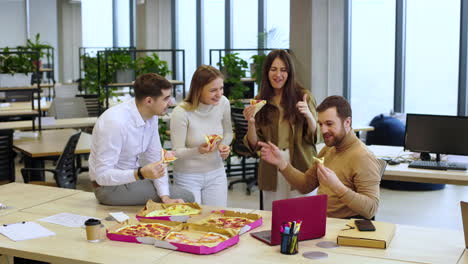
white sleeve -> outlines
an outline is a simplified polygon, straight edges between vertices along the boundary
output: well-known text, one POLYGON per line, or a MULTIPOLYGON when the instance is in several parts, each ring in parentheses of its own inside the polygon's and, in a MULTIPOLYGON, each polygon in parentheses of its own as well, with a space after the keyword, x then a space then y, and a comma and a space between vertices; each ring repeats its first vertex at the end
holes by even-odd
POLYGON ((223 117, 222 121, 223 131, 223 138, 222 142, 223 144, 228 146, 231 144, 233 137, 233 132, 231 118, 231 109, 229 101, 226 98, 223 111, 223 117))
POLYGON ((125 170, 115 169, 119 159, 119 155, 122 150, 122 143, 126 137, 125 128, 120 125, 119 122, 112 120, 103 120, 103 122, 97 122, 93 131, 91 149, 90 170, 93 170, 96 179, 95 179, 98 184, 104 186, 108 186, 126 184, 135 181, 133 169, 125 170))
MULTIPOLYGON (((161 156, 161 151, 162 147, 161 142, 159 135, 159 131, 158 120, 159 119, 155 118, 155 124, 152 128, 153 133, 151 141, 145 153, 149 162, 153 162, 160 161, 162 157, 161 156)), ((170 195, 169 190, 169 179, 168 174, 166 169, 165 175, 163 177, 153 180, 153 184, 157 191, 159 196, 170 195)))

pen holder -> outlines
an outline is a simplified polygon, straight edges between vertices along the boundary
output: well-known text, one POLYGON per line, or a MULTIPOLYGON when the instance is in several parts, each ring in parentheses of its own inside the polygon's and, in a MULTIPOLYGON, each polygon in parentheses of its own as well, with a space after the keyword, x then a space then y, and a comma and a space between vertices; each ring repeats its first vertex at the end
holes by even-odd
POLYGON ((293 255, 298 253, 298 237, 299 233, 293 234, 285 233, 281 233, 281 237, 280 252, 283 254, 293 255))

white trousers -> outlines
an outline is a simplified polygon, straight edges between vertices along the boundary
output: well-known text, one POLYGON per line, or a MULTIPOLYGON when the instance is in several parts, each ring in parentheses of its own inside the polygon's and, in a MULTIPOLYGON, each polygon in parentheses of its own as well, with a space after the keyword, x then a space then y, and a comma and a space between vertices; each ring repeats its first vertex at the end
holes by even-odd
MULTIPOLYGON (((284 177, 278 169, 277 172, 277 186, 276 191, 263 191, 264 210, 272 210, 272 202, 278 200, 307 196, 302 194, 296 190, 291 190, 291 186, 284 177)), ((290 161, 289 150, 285 149, 286 150, 280 150, 283 159, 289 162, 290 161)), ((311 194, 306 194, 309 195, 311 194)))
POLYGON ((224 166, 223 167, 212 171, 204 173, 184 173, 174 172, 174 184, 179 187, 192 192, 195 198, 195 202, 205 205, 227 207, 227 178, 224 166))

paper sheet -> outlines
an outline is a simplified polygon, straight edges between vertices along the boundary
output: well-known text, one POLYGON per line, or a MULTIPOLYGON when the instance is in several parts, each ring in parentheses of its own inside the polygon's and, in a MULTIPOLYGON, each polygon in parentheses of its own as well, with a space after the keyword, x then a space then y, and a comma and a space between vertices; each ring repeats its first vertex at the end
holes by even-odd
POLYGON ((61 213, 40 219, 38 220, 40 221, 47 222, 56 224, 69 227, 80 227, 84 225, 84 222, 90 218, 92 218, 99 219, 95 217, 84 216, 75 214, 67 213, 61 213))
POLYGON ((112 212, 110 213, 109 213, 115 220, 121 223, 127 220, 128 218, 129 220, 129 216, 122 212, 112 212))
POLYGON ((0 233, 15 241, 19 241, 37 238, 56 235, 55 233, 34 222, 19 222, 21 223, 16 223, 0 226, 0 233))

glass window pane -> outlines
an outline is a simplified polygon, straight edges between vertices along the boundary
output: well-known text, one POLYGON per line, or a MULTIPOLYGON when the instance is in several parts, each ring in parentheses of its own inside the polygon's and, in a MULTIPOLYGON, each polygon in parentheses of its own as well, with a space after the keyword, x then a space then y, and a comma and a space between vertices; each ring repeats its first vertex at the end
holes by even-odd
POLYGON ((232 10, 233 17, 232 32, 233 30, 232 46, 234 49, 239 48, 257 48, 258 22, 258 1, 246 0, 237 0, 232 2, 233 12, 232 10))
MULTIPOLYGON (((232 2, 232 12, 233 16, 232 23, 233 36, 232 41, 232 49, 256 49, 258 46, 257 35, 258 37, 258 1, 246 0, 237 0, 232 2)), ((251 51, 238 51, 239 57, 248 62, 248 63, 252 63, 251 57, 259 52, 251 51)), ((248 69, 246 72, 246 76, 250 76, 250 72, 248 69)))
MULTIPOLYGON (((176 0, 176 45, 177 49, 185 49, 185 90, 188 92, 192 75, 195 71, 197 66, 196 63, 196 56, 197 52, 196 45, 196 1, 190 0, 176 0)), ((178 72, 182 72, 182 59, 178 57, 178 72)), ((182 99, 181 91, 178 91, 176 98, 178 102, 182 99)), ((180 85, 175 88, 179 89, 180 85)))
POLYGON ((290 11, 290 5, 289 1, 279 0, 265 0, 266 16, 265 14, 266 24, 266 29, 265 29, 267 40, 267 48, 282 48, 286 49, 289 48, 289 39, 290 21, 289 17, 290 11))
POLYGON ((225 36, 224 38, 225 30, 225 1, 213 0, 204 0, 202 4, 203 14, 202 26, 203 30, 203 57, 202 64, 209 64, 209 49, 225 49, 225 36))
POLYGON ((112 15, 112 0, 82 0, 81 4, 82 16, 82 43, 84 47, 113 47, 113 38, 112 15))
POLYGON ((351 69, 351 104, 353 111, 353 122, 360 125, 369 124, 373 117, 381 113, 388 114, 393 107, 394 89, 394 71, 395 27, 395 0, 381 0, 365 1, 353 0, 351 8, 351 69))
POLYGON ((117 0, 115 6, 116 10, 115 11, 117 18, 117 24, 115 25, 117 30, 116 31, 117 35, 116 38, 118 47, 130 47, 130 5, 128 0, 117 0))
POLYGON ((438 0, 407 0, 406 70, 405 112, 410 113, 442 114, 453 115, 457 114, 458 71, 459 49, 460 15, 460 0, 454 0, 442 1, 438 0))

